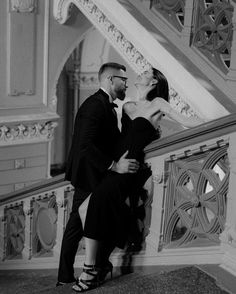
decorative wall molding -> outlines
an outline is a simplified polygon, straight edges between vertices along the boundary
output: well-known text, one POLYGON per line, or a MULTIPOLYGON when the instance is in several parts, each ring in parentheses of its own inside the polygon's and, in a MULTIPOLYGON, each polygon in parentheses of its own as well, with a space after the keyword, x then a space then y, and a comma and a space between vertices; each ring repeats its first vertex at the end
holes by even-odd
POLYGON ((32 143, 40 141, 48 141, 53 139, 54 134, 54 130, 58 123, 50 121, 46 122, 26 123, 22 123, 17 125, 13 125, 9 126, 5 125, 0 126, 0 146, 10 145, 15 144, 21 144, 32 143))
POLYGON ((10 0, 10 6, 11 12, 28 13, 32 13, 36 11, 37 3, 37 1, 35 0, 10 0))
POLYGON ((73 6, 72 1, 56 0, 54 0, 54 16, 57 21, 62 24, 65 23, 70 16, 71 8, 73 6))
MULTIPOLYGON (((93 0, 54 0, 54 15, 57 21, 63 25, 70 16, 70 11, 72 3, 77 6, 89 19, 95 26, 98 30, 102 32, 106 39, 111 42, 112 46, 121 53, 123 57, 134 70, 135 72, 139 73, 144 71, 152 66, 145 58, 114 24, 96 5, 93 0)), ((184 114, 188 116, 197 116, 193 109, 184 101, 181 98, 175 90, 172 87, 170 90, 170 97, 171 103, 175 109, 184 114)), ((82 88, 88 89, 94 88, 97 86, 96 82, 97 78, 96 79, 92 76, 88 77, 87 75, 78 78, 82 88)))
POLYGON ((81 73, 79 77, 80 88, 83 89, 94 89, 98 88, 99 84, 97 73, 81 73))
POLYGON ((78 0, 74 1, 70 0, 54 0, 54 15, 57 21, 62 24, 68 19, 70 15, 69 11, 71 8, 72 3, 76 5, 89 19, 97 28, 105 34, 107 39, 113 44, 114 48, 122 53, 125 59, 128 59, 128 61, 135 70, 136 71, 141 72, 151 67, 151 66, 144 57, 135 47, 124 35, 112 22, 111 20, 107 18, 105 14, 95 5, 94 1, 90 0, 78 0))
POLYGON ((21 12, 30 12, 26 10, 32 8, 27 1, 11 1, 11 7, 15 7, 14 12, 19 12, 19 13, 8 13, 7 18, 7 94, 10 96, 30 96, 35 94, 36 76, 36 64, 35 60, 36 56, 36 35, 37 27, 36 14, 32 13, 22 14, 21 12), (24 4, 28 3, 28 5, 24 4))
POLYGON ((99 86, 98 76, 97 73, 93 72, 89 73, 90 72, 84 73, 79 73, 74 71, 70 71, 72 72, 69 72, 69 78, 70 82, 69 83, 71 88, 75 88, 77 86, 81 87, 79 88, 82 89, 97 89, 99 86))
POLYGON ((190 106, 190 105, 185 102, 175 90, 171 87, 170 88, 169 93, 170 99, 170 103, 173 107, 174 108, 179 112, 189 117, 194 116, 194 117, 198 117, 198 116, 195 112, 190 106))
POLYGON ((164 174, 163 171, 158 170, 154 170, 156 171, 153 171, 153 177, 152 179, 155 184, 161 184, 163 182, 163 178, 164 174))

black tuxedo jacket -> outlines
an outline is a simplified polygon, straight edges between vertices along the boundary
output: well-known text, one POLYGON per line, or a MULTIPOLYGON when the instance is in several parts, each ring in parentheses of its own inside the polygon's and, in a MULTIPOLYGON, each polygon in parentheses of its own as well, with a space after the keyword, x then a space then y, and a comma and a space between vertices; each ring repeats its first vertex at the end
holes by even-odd
POLYGON ((120 138, 121 134, 118 127, 117 118, 112 110, 108 95, 100 89, 94 94, 85 100, 79 109, 75 119, 74 132, 66 170, 66 180, 71 181, 72 185, 81 189, 87 192, 92 192, 93 190, 98 184, 108 169, 114 159, 114 150, 117 142, 120 138))

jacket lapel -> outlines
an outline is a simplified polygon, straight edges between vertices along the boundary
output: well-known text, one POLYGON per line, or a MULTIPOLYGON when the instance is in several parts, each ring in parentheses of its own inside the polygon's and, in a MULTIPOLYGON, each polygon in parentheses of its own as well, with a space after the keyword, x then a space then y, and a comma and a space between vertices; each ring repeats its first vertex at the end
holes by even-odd
POLYGON ((101 100, 106 110, 107 114, 111 117, 112 114, 113 119, 114 117, 117 124, 117 116, 116 112, 112 106, 109 100, 109 98, 108 94, 103 91, 104 90, 99 89, 97 93, 99 95, 97 96, 99 100, 101 100))

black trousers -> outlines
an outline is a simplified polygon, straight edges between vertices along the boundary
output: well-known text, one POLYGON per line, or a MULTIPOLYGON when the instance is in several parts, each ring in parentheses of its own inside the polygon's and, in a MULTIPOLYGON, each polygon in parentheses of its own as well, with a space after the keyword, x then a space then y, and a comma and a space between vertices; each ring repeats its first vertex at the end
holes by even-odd
POLYGON ((69 283, 75 281, 74 272, 74 264, 75 258, 78 248, 79 243, 83 236, 83 229, 81 219, 79 215, 78 210, 79 206, 83 203, 90 193, 82 190, 76 187, 74 194, 72 208, 69 219, 67 223, 65 231, 63 237, 61 247, 59 266, 58 273, 58 281, 60 282, 69 283))

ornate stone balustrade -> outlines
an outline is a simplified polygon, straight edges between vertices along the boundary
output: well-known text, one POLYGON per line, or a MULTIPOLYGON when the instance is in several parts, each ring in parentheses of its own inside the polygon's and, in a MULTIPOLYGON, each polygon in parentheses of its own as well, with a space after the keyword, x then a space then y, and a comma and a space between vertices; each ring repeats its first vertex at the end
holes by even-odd
MULTIPOLYGON (((236 180, 236 162, 235 158, 236 132, 236 115, 231 115, 153 142, 146 149, 146 160, 151 166, 153 174, 145 186, 149 196, 145 201, 144 205, 146 212, 145 220, 139 224, 143 229, 145 240, 141 255, 136 255, 133 261, 137 264, 180 264, 220 263, 225 267, 229 266, 229 259, 231 271, 236 273, 236 233, 235 229, 236 219, 235 215, 236 203, 234 195, 236 180)), ((71 207, 73 190, 72 186, 63 180, 64 174, 33 186, 5 196, 0 203, 0 268, 28 268, 57 267, 62 237, 71 207)), ((78 266, 83 260, 83 243, 81 243, 76 259, 78 266)), ((121 254, 114 254, 112 258, 118 265, 121 261, 121 254)))
POLYGON ((166 19, 168 19, 177 30, 181 32, 182 31, 184 27, 185 17, 185 0, 164 1, 162 0, 150 0, 150 9, 155 9, 159 11, 163 14, 166 19))
POLYGON ((206 145, 198 150, 192 150, 190 149, 178 158, 178 154, 170 155, 169 159, 165 160, 164 174, 165 196, 164 207, 165 215, 163 219, 163 224, 159 249, 164 248, 175 248, 203 246, 220 245, 220 234, 224 231, 225 223, 227 197, 229 182, 229 163, 227 150, 228 146, 227 141, 221 141, 219 147, 217 143, 213 146, 206 145))
POLYGON ((148 0, 143 2, 149 3, 149 9, 155 13, 161 14, 170 25, 175 29, 186 44, 186 45, 195 47, 213 64, 217 67, 225 74, 232 76, 232 70, 235 71, 235 45, 233 41, 235 38, 235 1, 228 0, 224 1, 216 0, 192 0, 188 1, 182 0, 175 0, 171 1, 161 0, 148 0))
POLYGON ((235 171, 236 163, 233 151, 235 147, 236 115, 231 115, 216 121, 202 125, 197 128, 181 132, 168 138, 164 138, 153 143, 146 148, 146 160, 152 166, 154 187, 152 207, 152 220, 150 228, 150 233, 147 239, 161 255, 172 255, 174 251, 186 258, 186 253, 198 250, 207 252, 208 256, 215 256, 217 263, 221 263, 224 268, 230 267, 231 271, 235 274, 236 270, 235 228, 236 220, 234 211, 236 203, 234 195, 235 187, 235 171), (217 254, 223 249, 221 257, 217 254), (160 227, 154 225, 158 222, 160 227))
POLYGON ((58 261, 61 243, 62 238, 66 223, 68 219, 72 204, 73 194, 73 187, 67 182, 63 181, 64 174, 62 175, 33 186, 18 191, 18 192, 6 195, 1 201, 0 205, 0 256, 1 260, 0 264, 0 268, 4 268, 10 264, 14 264, 15 268, 33 267, 33 264, 37 262, 48 263, 55 266, 58 261), (50 261, 46 261, 49 257, 50 261))

